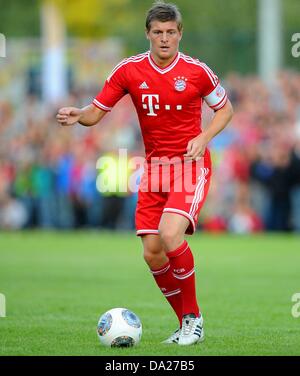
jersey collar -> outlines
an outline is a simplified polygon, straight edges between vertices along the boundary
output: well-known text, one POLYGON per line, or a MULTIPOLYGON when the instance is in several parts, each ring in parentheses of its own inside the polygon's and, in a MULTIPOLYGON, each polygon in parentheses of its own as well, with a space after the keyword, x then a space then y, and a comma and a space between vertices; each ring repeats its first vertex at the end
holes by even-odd
POLYGON ((161 74, 164 74, 172 70, 177 64, 180 58, 180 52, 178 52, 175 58, 168 66, 164 68, 160 68, 154 61, 151 56, 150 51, 148 53, 148 59, 150 64, 155 70, 161 74))

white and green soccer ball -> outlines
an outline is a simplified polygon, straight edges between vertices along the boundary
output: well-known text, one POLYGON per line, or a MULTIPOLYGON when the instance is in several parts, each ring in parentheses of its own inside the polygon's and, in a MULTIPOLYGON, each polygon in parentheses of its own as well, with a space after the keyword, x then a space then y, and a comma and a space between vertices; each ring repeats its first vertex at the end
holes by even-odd
POLYGON ((97 327, 97 333, 101 343, 105 346, 112 347, 129 347, 137 345, 140 342, 142 334, 142 326, 141 322, 139 318, 136 314, 129 310, 125 308, 113 308, 103 314, 99 319, 97 327))

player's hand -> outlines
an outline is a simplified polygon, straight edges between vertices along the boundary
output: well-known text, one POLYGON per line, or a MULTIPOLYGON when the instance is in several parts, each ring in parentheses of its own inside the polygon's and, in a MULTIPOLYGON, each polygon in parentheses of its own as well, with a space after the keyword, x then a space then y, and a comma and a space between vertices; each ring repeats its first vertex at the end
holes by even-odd
POLYGON ((188 160, 196 160, 196 161, 203 157, 206 148, 208 143, 203 134, 200 134, 200 135, 193 139, 189 141, 188 145, 187 146, 187 153, 183 156, 188 160))
POLYGON ((57 121, 63 126, 68 126, 73 125, 78 122, 82 114, 82 110, 74 107, 64 107, 59 110, 57 115, 56 116, 57 121))

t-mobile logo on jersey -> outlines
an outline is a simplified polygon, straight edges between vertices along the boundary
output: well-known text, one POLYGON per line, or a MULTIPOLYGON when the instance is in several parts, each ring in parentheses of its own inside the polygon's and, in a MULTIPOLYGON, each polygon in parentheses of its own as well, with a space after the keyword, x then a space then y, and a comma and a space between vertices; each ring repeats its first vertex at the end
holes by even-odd
POLYGON ((149 113, 146 115, 151 116, 156 116, 158 115, 154 112, 154 108, 157 109, 159 109, 159 95, 145 94, 143 95, 142 96, 143 108, 145 109, 149 109, 149 113), (155 100, 157 104, 156 103, 155 105, 153 100, 155 100), (148 102, 148 104, 146 103, 145 102, 146 99, 148 102))
MULTIPOLYGON (((159 110, 160 108, 159 99, 159 95, 157 94, 143 94, 142 97, 143 108, 149 110, 149 111, 147 114, 147 116, 157 116, 157 113, 154 112, 154 110, 159 110)), ((166 104, 164 108, 168 111, 171 110, 171 105, 166 104)), ((177 105, 176 108, 176 110, 181 111, 182 109, 182 105, 177 105)))

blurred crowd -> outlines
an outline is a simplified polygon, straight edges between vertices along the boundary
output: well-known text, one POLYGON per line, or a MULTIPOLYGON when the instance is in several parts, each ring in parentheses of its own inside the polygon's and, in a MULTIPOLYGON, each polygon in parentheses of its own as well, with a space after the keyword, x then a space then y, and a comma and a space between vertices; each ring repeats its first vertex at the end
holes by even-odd
MULTIPOLYGON (((40 101, 36 96, 28 95, 21 104, 0 100, 0 229, 42 228, 51 229, 95 228, 128 230, 134 228, 134 214, 137 194, 129 192, 100 193, 97 182, 99 171, 96 166, 99 157, 116 153, 121 149, 127 149, 130 156, 143 155, 143 147, 136 115, 129 97, 125 97, 101 123, 93 127, 61 127, 56 122, 55 117, 58 107, 71 105, 80 107, 89 104, 97 93, 97 89, 77 88, 61 103, 50 106, 40 101)), ((208 231, 228 231, 236 233, 250 233, 260 231, 300 231, 300 74, 296 72, 281 72, 274 87, 268 87, 256 76, 240 76, 235 73, 229 74, 223 81, 234 107, 235 115, 230 125, 212 141, 210 147, 213 159, 213 176, 208 200, 200 217, 199 228, 208 231)), ((209 108, 204 107, 204 128, 213 115, 209 108)))

